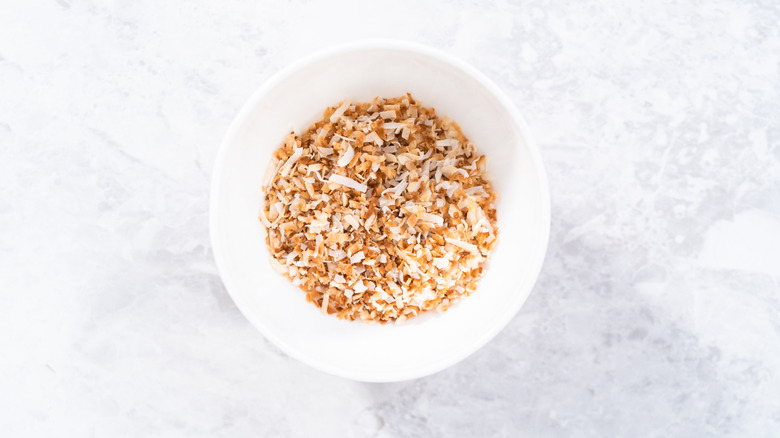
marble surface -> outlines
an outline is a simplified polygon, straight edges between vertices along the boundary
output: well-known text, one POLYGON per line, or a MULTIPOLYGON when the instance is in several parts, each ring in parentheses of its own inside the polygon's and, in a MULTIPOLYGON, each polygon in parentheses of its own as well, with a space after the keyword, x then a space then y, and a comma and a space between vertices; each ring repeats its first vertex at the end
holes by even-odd
POLYGON ((0 4, 0 427, 2 436, 283 436, 287 437, 504 436, 777 436, 780 423, 780 4, 769 1, 658 2, 590 1, 544 2, 400 1, 380 7, 361 2, 263 1, 140 1, 15 0, 0 4), (261 82, 287 63, 317 49, 365 37, 396 37, 428 43, 469 61, 499 84, 526 116, 539 141, 551 182, 553 218, 549 253, 540 280, 524 308, 497 338, 460 364, 430 377, 402 383, 362 384, 328 376, 288 358, 262 338, 234 307, 216 273, 208 240, 207 209, 210 172, 219 142, 236 111, 261 82))

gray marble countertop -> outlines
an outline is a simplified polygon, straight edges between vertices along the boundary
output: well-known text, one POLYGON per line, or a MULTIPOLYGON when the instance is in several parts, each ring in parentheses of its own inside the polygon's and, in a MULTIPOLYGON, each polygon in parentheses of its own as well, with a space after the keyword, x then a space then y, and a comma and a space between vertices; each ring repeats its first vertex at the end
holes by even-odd
POLYGON ((490 436, 776 436, 780 428, 780 6, 775 2, 582 2, 396 2, 380 7, 361 2, 261 1, 18 1, 0 5, 0 432, 4 436, 269 436, 301 437, 490 436), (356 383, 320 373, 283 355, 259 335, 233 305, 216 272, 208 240, 207 209, 211 169, 219 142, 239 107, 266 78, 288 63, 320 48, 368 37, 394 37, 428 43, 472 63, 505 90, 535 131, 550 178, 553 219, 549 253, 539 281, 524 308, 499 336, 465 361, 427 378, 392 384, 356 383))

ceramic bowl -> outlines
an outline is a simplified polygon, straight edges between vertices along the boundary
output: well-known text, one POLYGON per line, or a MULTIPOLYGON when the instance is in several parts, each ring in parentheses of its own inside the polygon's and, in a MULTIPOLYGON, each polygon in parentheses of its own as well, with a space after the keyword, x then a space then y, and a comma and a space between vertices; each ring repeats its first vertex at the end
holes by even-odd
POLYGON ((264 83, 246 103, 230 127, 219 150, 213 174, 210 210, 210 230, 214 255, 225 286, 238 307, 258 330, 285 353, 321 371, 355 380, 381 382, 404 380, 431 374, 459 362, 491 340, 516 315, 534 286, 546 253, 550 223, 549 191, 539 152, 527 125, 511 102, 489 79, 466 63, 444 52, 415 44, 392 41, 371 41, 328 49, 290 65, 264 83), (273 153, 291 130, 299 133, 320 118, 324 109, 348 98, 353 102, 370 101, 374 96, 393 97, 409 92, 423 105, 435 108, 438 115, 452 118, 485 157, 496 192, 499 241, 476 292, 453 305, 446 313, 427 312, 402 324, 370 324, 359 321, 342 321, 333 316, 323 316, 318 308, 305 300, 305 294, 271 268, 258 213, 262 204, 261 180, 273 153))

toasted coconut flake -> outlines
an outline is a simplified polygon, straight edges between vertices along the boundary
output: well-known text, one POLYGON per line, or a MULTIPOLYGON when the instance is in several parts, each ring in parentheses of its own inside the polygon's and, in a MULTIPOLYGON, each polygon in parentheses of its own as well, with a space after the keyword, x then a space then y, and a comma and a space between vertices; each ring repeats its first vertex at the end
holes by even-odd
POLYGON ((367 186, 356 181, 348 177, 346 177, 336 174, 332 174, 328 180, 329 182, 339 184, 353 189, 361 192, 365 192, 367 190, 367 186))
POLYGON ((438 226, 443 226, 444 222, 444 221, 443 217, 435 214, 427 213, 423 212, 420 216, 420 219, 424 221, 432 223, 438 226))
POLYGON ((354 138, 346 137, 338 134, 334 134, 334 138, 337 138, 341 140, 350 142, 354 142, 357 140, 354 138))
POLYGON ((362 252, 364 251, 359 251, 350 257, 350 262, 354 264, 355 263, 357 263, 364 259, 365 259, 365 254, 362 252))
POLYGON ((280 170, 281 176, 287 176, 294 163, 302 156, 303 152, 303 148, 299 148, 295 147, 293 153, 284 164, 280 170))
POLYGON ((450 147, 457 148, 459 144, 458 140, 456 139, 444 139, 436 141, 436 146, 443 147, 450 147))
POLYGON ((381 118, 386 119, 393 120, 397 118, 396 112, 393 110, 389 110, 391 111, 381 111, 379 114, 381 118))
POLYGON ((354 148, 350 145, 349 146, 348 144, 347 149, 343 155, 341 156, 337 162, 337 166, 342 167, 343 167, 349 164, 352 160, 355 154, 354 148))
POLYGON ((375 131, 371 131, 365 138, 365 142, 372 142, 381 147, 382 146, 384 142, 383 141, 378 135, 375 131))
POLYGON ((443 270, 447 269, 450 265, 450 261, 445 257, 439 257, 437 258, 433 258, 432 260, 432 264, 436 267, 441 270, 443 270))
POLYGON ((286 275, 288 272, 288 268, 280 263, 276 258, 271 257, 269 260, 271 265, 275 271, 281 274, 286 275))
POLYGON ((357 219, 353 216, 348 214, 343 217, 343 220, 349 224, 353 229, 357 229, 360 225, 360 224, 357 219))
POLYGON ((263 185, 266 187, 270 185, 273 180, 274 176, 279 172, 280 164, 275 160, 271 160, 268 165, 265 172, 263 179, 263 185))
POLYGON ((437 183, 441 180, 442 174, 442 166, 437 166, 435 173, 434 178, 437 183))
POLYGON ((305 187, 309 195, 313 198, 316 196, 314 189, 314 187, 312 183, 308 181, 305 181, 305 187))
POLYGON ((457 239, 449 238, 445 238, 445 241, 461 248, 470 252, 474 253, 478 252, 478 248, 477 246, 457 239))
POLYGON ((321 312, 323 315, 327 315, 328 311, 329 296, 328 294, 324 294, 321 306, 321 312))
POLYGON ((339 120, 349 107, 350 105, 350 101, 345 101, 342 105, 338 107, 335 111, 330 117, 330 119, 329 119, 331 123, 335 123, 339 120))
POLYGON ((472 187, 465 190, 465 192, 467 195, 479 197, 488 197, 489 195, 483 186, 475 186, 477 187, 472 187))
POLYGON ((264 212, 261 208, 261 210, 259 213, 259 218, 264 226, 269 229, 274 227, 266 217, 264 212))
POLYGON ((361 279, 360 281, 359 281, 352 286, 353 290, 357 293, 362 293, 369 289, 368 288, 363 282, 361 279))
POLYGON ((393 122, 387 122, 382 125, 382 127, 386 130, 391 130, 395 131, 399 128, 403 128, 407 126, 403 123, 393 122))
POLYGON ((326 221, 313 220, 308 226, 310 234, 311 233, 319 233, 323 231, 327 231, 330 225, 330 223, 326 221))
POLYGON ((328 156, 332 155, 334 153, 334 149, 330 147, 316 147, 317 151, 322 155, 327 157, 328 156))
POLYGON ((349 255, 343 250, 331 250, 330 249, 329 254, 333 259, 333 261, 339 261, 347 257, 349 255))

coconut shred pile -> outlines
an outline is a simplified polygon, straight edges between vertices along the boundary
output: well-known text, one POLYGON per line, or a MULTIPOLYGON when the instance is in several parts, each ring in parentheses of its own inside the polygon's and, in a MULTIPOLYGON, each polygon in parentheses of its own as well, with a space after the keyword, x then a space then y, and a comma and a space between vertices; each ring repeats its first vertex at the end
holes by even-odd
POLYGON ((457 125, 446 117, 439 119, 432 108, 422 107, 408 94, 400 98, 386 99, 376 98, 370 103, 342 103, 325 111, 323 119, 298 136, 292 133, 275 153, 264 180, 265 202, 259 218, 267 230, 266 240, 274 268, 306 293, 307 300, 318 306, 324 314, 336 314, 339 318, 398 323, 429 309, 445 310, 455 301, 474 291, 489 253, 497 243, 495 195, 485 173, 485 157, 478 154, 457 125))

